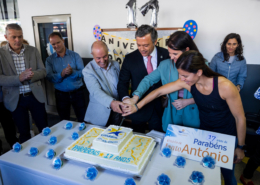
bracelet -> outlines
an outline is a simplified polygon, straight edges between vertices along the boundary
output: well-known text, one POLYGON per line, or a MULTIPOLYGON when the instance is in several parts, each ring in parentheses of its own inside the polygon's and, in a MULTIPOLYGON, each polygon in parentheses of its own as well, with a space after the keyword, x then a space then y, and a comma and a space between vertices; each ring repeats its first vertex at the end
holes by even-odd
POLYGON ((138 112, 139 109, 137 105, 135 104, 134 104, 138 112))

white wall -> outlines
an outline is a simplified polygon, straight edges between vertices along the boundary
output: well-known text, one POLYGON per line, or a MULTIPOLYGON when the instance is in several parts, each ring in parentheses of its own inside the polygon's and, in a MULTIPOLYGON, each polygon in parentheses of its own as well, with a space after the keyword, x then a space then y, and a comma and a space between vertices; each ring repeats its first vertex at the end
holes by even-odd
MULTIPOLYGON (((198 25, 198 31, 195 42, 206 59, 211 60, 215 53, 220 51, 220 44, 228 33, 235 32, 241 35, 244 47, 244 55, 248 64, 260 64, 260 0, 171 0, 159 0, 159 4, 160 8, 159 15, 158 27, 182 27, 185 21, 192 19, 196 21, 198 25)), ((79 53, 82 57, 91 57, 90 50, 91 43, 95 41, 92 32, 93 26, 98 24, 103 28, 125 28, 127 23, 127 11, 124 6, 129 0, 18 0, 18 4, 20 13, 20 17, 25 39, 29 41, 31 45, 35 45, 32 24, 32 16, 36 16, 62 14, 71 14, 72 20, 72 26, 74 50, 79 53)), ((150 20, 150 11, 144 18, 138 9, 137 13, 138 25, 145 24, 149 24, 150 20)), ((137 0, 137 7, 139 8, 149 0, 137 0)))

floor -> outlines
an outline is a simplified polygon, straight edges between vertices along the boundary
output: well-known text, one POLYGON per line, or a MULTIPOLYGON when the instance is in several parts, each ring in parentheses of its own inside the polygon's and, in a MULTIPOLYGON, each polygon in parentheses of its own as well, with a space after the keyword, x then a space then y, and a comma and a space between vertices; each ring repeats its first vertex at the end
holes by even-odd
MULTIPOLYGON (((235 174, 238 184, 238 185, 242 185, 242 184, 239 179, 241 174, 242 174, 243 170, 244 169, 246 164, 245 163, 247 162, 248 158, 245 158, 241 163, 236 165, 235 170, 235 174)), ((6 141, 4 137, 3 129, 2 128, 0 124, 0 139, 1 139, 3 144, 3 148, 4 152, 6 152, 10 150, 9 146, 6 141)), ((50 127, 59 122, 59 117, 55 115, 48 114, 48 121, 49 127, 50 127)), ((253 179, 252 179, 255 185, 260 185, 260 166, 257 171, 255 171, 253 179)), ((33 129, 35 134, 38 134, 38 131, 35 125, 33 125, 33 129)), ((129 126, 129 122, 124 122, 124 124, 122 125, 129 126)), ((222 184, 224 184, 223 182, 222 184)), ((72 119, 73 121, 73 118, 72 119)))

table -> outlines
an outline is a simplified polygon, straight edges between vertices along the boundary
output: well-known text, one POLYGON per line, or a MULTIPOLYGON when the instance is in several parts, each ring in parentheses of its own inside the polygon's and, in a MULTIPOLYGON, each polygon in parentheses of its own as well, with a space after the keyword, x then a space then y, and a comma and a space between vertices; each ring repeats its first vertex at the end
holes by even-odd
MULTIPOLYGON (((73 132, 77 131, 80 136, 90 129, 97 126, 87 124, 86 129, 82 131, 78 131, 78 122, 72 122, 74 127, 70 130, 66 130, 62 127, 69 121, 64 120, 51 127, 51 134, 48 136, 43 136, 40 134, 22 144, 22 150, 18 153, 10 151, 1 156, 0 157, 0 170, 2 179, 4 185, 9 185, 24 184, 42 185, 81 184, 99 185, 103 184, 108 185, 124 185, 125 180, 130 176, 123 174, 118 175, 117 173, 106 170, 100 170, 98 176, 94 181, 90 181, 84 178, 85 171, 89 166, 88 164, 80 163, 76 163, 73 161, 65 161, 61 169, 59 170, 52 169, 52 160, 47 159, 45 156, 46 152, 51 148, 56 151, 57 155, 61 155, 65 150, 73 141, 70 137, 73 132), (28 152, 31 147, 37 147, 39 150, 39 154, 35 157, 31 157, 27 155, 28 152), (56 136, 58 140, 56 144, 52 146, 47 143, 50 135, 56 136)), ((163 173, 167 175, 171 178, 171 184, 191 185, 188 179, 192 172, 193 171, 199 171, 203 173, 205 177, 205 181, 204 185, 221 185, 220 167, 215 167, 215 169, 207 169, 201 166, 198 162, 187 159, 186 167, 182 168, 178 168, 172 165, 177 157, 173 156, 169 158, 162 157, 160 154, 160 148, 159 144, 155 149, 152 157, 147 166, 141 179, 136 179, 135 181, 137 185, 146 185, 155 184, 157 177, 163 173)))

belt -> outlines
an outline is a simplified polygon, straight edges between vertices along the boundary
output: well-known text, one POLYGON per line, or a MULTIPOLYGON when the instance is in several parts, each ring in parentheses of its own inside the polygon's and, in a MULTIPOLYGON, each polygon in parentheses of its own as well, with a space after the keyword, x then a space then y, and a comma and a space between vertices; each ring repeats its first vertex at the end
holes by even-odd
POLYGON ((68 92, 61 91, 57 89, 55 89, 56 92, 66 94, 73 94, 82 90, 84 90, 84 88, 86 87, 82 86, 81 87, 75 90, 68 92))
POLYGON ((26 92, 28 93, 23 93, 19 95, 25 97, 26 97, 33 94, 32 92, 26 92))

